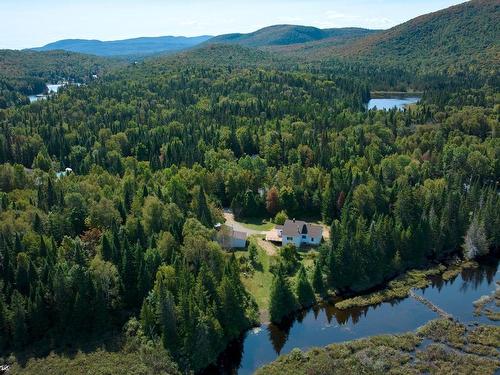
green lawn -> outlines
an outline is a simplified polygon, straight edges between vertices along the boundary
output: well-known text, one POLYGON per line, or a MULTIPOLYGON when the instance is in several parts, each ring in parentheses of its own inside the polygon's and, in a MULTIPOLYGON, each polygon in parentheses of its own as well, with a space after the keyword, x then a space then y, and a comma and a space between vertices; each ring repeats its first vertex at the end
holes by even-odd
MULTIPOLYGON (((247 290, 254 298, 258 305, 261 318, 261 320, 267 321, 269 304, 269 295, 273 278, 273 276, 269 270, 271 265, 274 261, 274 257, 269 256, 264 250, 257 246, 258 250, 258 259, 259 265, 255 271, 251 274, 242 274, 242 280, 244 285, 247 290)), ((240 251, 235 253, 238 258, 247 256, 247 252, 240 251)), ((255 238, 250 238, 250 241, 255 241, 255 238)))
POLYGON ((252 230, 261 231, 268 231, 274 228, 275 226, 276 225, 269 220, 267 219, 251 218, 253 219, 242 219, 241 224, 242 225, 247 228, 252 230))
MULTIPOLYGON (((268 321, 269 317, 269 312, 268 314, 270 292, 273 279, 273 276, 269 269, 272 264, 276 261, 276 257, 267 255, 269 254, 258 245, 256 241, 259 236, 253 236, 248 240, 257 244, 259 266, 251 273, 242 273, 242 281, 246 289, 254 298, 259 308, 260 315, 262 323, 268 321)), ((301 261, 310 275, 314 267, 314 260, 317 256, 317 251, 313 249, 300 249, 299 254, 301 261)), ((237 258, 246 257, 248 256, 247 251, 239 251, 235 253, 237 258)))

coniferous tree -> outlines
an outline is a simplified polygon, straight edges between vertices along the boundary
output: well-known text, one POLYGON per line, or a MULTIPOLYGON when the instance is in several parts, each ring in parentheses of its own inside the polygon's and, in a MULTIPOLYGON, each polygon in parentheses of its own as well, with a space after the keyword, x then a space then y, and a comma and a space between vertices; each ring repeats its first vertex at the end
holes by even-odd
POLYGON ((296 298, 293 293, 284 271, 280 268, 275 276, 271 287, 270 296, 270 305, 269 309, 271 321, 278 323, 282 321, 282 319, 294 311, 297 306, 296 298))
MULTIPOLYGON (((314 269, 312 286, 313 286, 315 292, 321 295, 323 295, 325 291, 325 287, 324 283, 323 278, 321 263, 319 259, 317 259, 315 263, 314 269)), ((331 271, 335 272, 335 269, 331 271)))
POLYGON ((15 290, 11 298, 10 319, 10 329, 12 334, 13 344, 14 347, 19 349, 23 347, 26 343, 28 339, 27 323, 26 312, 26 305, 24 297, 18 292, 15 290))
POLYGON ((198 220, 204 225, 210 229, 213 225, 212 216, 206 200, 205 192, 202 186, 200 186, 199 191, 197 197, 197 204, 196 211, 198 220))
POLYGON ((4 287, 2 282, 0 282, 0 350, 3 350, 7 344, 9 338, 8 333, 8 325, 7 327, 8 317, 7 304, 6 304, 4 295, 3 291, 3 287, 4 287))
POLYGON ((313 289, 307 277, 305 269, 302 264, 296 277, 296 285, 295 289, 298 303, 303 307, 308 307, 312 305, 315 301, 315 297, 313 289))

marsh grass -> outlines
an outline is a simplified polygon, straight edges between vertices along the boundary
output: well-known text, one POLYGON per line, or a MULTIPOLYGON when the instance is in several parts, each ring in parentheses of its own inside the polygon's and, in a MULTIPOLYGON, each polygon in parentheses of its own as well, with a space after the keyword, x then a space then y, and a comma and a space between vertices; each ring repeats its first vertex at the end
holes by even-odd
POLYGON ((461 324, 447 320, 443 319, 430 322, 416 332, 399 335, 384 335, 332 345, 322 348, 316 348, 304 353, 296 348, 288 355, 279 357, 278 360, 256 371, 258 375, 272 375, 285 374, 289 375, 310 374, 412 374, 428 373, 433 374, 494 374, 500 363, 493 353, 500 344, 499 327, 485 326, 480 326, 471 331, 461 324), (419 348, 424 338, 431 339, 431 344, 419 348))
POLYGON ((442 265, 426 270, 412 270, 397 278, 389 282, 387 287, 380 291, 347 299, 336 303, 335 306, 340 309, 346 309, 354 307, 364 307, 379 304, 383 302, 404 298, 408 296, 411 289, 416 288, 424 288, 430 285, 431 282, 429 277, 439 275, 445 271, 445 267, 442 265))

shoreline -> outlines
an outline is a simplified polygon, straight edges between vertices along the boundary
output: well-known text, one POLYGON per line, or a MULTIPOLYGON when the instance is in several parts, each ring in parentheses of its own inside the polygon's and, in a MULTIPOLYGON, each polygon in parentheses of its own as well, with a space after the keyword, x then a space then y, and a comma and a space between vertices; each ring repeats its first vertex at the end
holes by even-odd
MULTIPOLYGON (((425 288, 431 285, 432 282, 431 277, 441 277, 445 282, 457 276, 465 269, 474 268, 478 266, 478 262, 473 260, 466 260, 460 259, 457 263, 457 258, 453 259, 448 259, 434 265, 430 264, 424 268, 416 268, 410 269, 401 274, 397 275, 381 284, 356 292, 346 292, 337 294, 329 289, 326 296, 318 296, 315 303, 305 308, 301 308, 290 312, 288 319, 292 319, 300 312, 305 311, 322 304, 332 304, 337 308, 341 310, 346 310, 350 308, 363 307, 371 306, 397 299, 401 299, 409 297, 412 289, 417 288, 425 288)), ((269 320, 269 310, 259 310, 259 324, 251 328, 256 328, 272 324, 276 324, 269 320)))

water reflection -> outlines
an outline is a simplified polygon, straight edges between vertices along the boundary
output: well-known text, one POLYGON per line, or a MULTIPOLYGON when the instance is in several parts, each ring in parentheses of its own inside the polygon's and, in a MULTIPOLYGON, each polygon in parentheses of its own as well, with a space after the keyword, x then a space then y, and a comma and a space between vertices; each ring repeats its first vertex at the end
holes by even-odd
MULTIPOLYGON (((280 355, 288 353, 294 348, 307 349, 374 335, 400 333, 414 330, 428 321, 438 316, 422 304, 411 298, 406 298, 367 307, 339 310, 331 303, 320 304, 307 311, 302 311, 292 319, 280 325, 269 324, 248 332, 228 349, 221 358, 217 367, 210 368, 206 373, 239 374, 251 374, 260 367, 274 360, 280 355)), ((417 291, 448 312, 465 322, 486 320, 474 316, 472 302, 493 290, 495 281, 499 279, 498 259, 493 262, 482 264, 479 268, 466 270, 452 280, 444 281, 440 278, 433 278, 431 287, 417 291)), ((495 323, 487 321, 490 325, 495 323)))
POLYGON ((499 259, 490 259, 481 263, 480 268, 465 269, 453 279, 446 281, 438 277, 432 278, 432 285, 428 288, 418 292, 429 300, 457 318, 464 323, 477 322, 491 324, 500 324, 500 322, 493 322, 483 316, 475 316, 472 303, 482 296, 491 294, 495 288, 495 282, 500 279, 500 275, 498 271, 499 259))
POLYGON ((374 98, 370 100, 367 104, 368 110, 376 109, 381 110, 393 110, 391 109, 403 110, 409 105, 417 103, 420 101, 419 97, 393 97, 389 98, 374 98))

